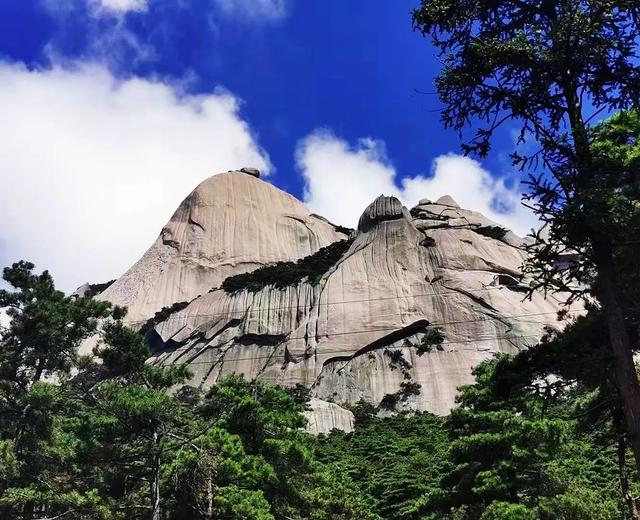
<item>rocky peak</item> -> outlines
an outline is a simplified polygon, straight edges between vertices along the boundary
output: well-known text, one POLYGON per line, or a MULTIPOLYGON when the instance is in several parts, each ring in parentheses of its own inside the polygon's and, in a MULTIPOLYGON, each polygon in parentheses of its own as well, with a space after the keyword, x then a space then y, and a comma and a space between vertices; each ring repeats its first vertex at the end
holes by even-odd
POLYGON ((150 251, 100 297, 134 308, 134 316, 149 316, 162 307, 185 300, 146 335, 155 348, 151 362, 159 365, 188 364, 193 374, 191 384, 207 388, 232 372, 286 386, 301 384, 311 389, 310 429, 324 433, 335 427, 350 429, 354 419, 349 410, 362 398, 384 412, 416 410, 447 413, 454 404, 458 386, 473 382, 471 371, 478 363, 500 352, 516 352, 538 341, 548 326, 555 326, 559 300, 535 291, 527 301, 522 296, 529 283, 520 270, 527 253, 521 246, 522 239, 478 213, 461 208, 449 196, 432 203, 425 198, 409 213, 395 197, 378 196, 363 212, 358 227, 340 247, 323 248, 347 237, 328 221, 309 213, 300 201, 253 176, 232 172, 207 179, 185 200, 150 251), (265 266, 282 275, 276 282, 265 280, 265 266), (221 284, 231 276, 243 273, 244 284, 221 284), (442 343, 430 342, 437 329, 442 335, 442 343))
POLYGON ((258 178, 251 169, 245 169, 215 175, 205 180, 185 198, 144 256, 99 297, 129 307, 128 320, 135 322, 143 322, 163 308, 178 302, 188 301, 217 287, 229 276, 253 270, 263 265, 280 261, 291 261, 311 254, 345 236, 326 221, 312 215, 302 203, 293 196, 258 178))
POLYGON ((452 197, 448 195, 444 195, 437 200, 436 203, 441 205, 448 206, 456 208, 460 208, 460 206, 452 197))
POLYGON ((359 220, 358 227, 358 231, 366 232, 378 223, 383 221, 394 220, 410 216, 407 211, 397 197, 380 195, 368 206, 362 214, 359 220))

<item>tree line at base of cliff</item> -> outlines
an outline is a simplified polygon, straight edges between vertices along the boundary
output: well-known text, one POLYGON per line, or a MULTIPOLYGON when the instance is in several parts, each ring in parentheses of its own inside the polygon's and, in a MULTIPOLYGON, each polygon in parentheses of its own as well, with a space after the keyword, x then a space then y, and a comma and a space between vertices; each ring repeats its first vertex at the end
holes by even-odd
POLYGON ((231 375, 206 392, 184 384, 190 375, 185 367, 159 368, 145 363, 149 353, 140 334, 121 323, 126 311, 90 298, 68 297, 56 290, 49 273, 34 274, 33 265, 22 261, 4 270, 4 278, 15 290, 0 290, 0 306, 5 307, 11 321, 0 335, 0 517, 21 520, 62 518, 83 519, 339 519, 594 519, 634 518, 639 484, 633 464, 627 465, 628 449, 603 315, 595 308, 573 322, 562 333, 550 331, 537 346, 516 356, 502 355, 476 368, 476 383, 462 388, 457 406, 447 418, 424 413, 378 418, 374 407, 361 402, 353 408, 357 429, 315 437, 303 431, 308 392, 274 387, 231 375), (78 347, 85 338, 98 333, 102 341, 91 356, 79 356, 78 347))

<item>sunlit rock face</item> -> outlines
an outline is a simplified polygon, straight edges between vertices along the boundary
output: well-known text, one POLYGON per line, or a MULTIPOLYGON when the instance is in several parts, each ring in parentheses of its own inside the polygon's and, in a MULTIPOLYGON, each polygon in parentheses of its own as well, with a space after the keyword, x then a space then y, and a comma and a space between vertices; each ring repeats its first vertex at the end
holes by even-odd
POLYGON ((135 316, 144 316, 176 301, 190 299, 188 306, 157 325, 148 338, 156 348, 150 362, 161 365, 188 364, 193 374, 191 384, 207 388, 229 373, 240 373, 286 387, 301 384, 309 388, 313 398, 309 426, 314 433, 353 428, 353 414, 348 410, 361 400, 390 410, 425 410, 444 415, 453 407, 458 386, 472 382, 471 369, 498 352, 516 352, 536 343, 547 326, 559 326, 556 317, 561 299, 537 293, 525 300, 525 280, 521 280, 521 266, 526 257, 524 240, 477 213, 460 208, 449 196, 432 203, 425 199, 409 211, 394 197, 378 197, 364 212, 346 250, 314 284, 306 278, 286 287, 266 286, 254 292, 244 289, 230 294, 220 287, 227 276, 278 260, 304 257, 330 242, 346 238, 323 219, 311 215, 299 201, 251 175, 230 172, 205 181, 180 207, 155 244, 133 268, 104 293, 104 297, 133 307, 135 316), (440 328, 445 338, 440 346, 424 344, 435 328, 440 328))
POLYGON ((129 308, 128 319, 132 322, 144 321, 162 308, 176 302, 189 301, 217 286, 228 276, 254 269, 262 265, 283 260, 293 260, 310 254, 344 236, 336 231, 333 225, 309 212, 299 200, 266 182, 259 180, 259 171, 246 167, 241 171, 228 172, 213 176, 201 183, 180 205, 155 242, 137 263, 98 297, 129 308))
POLYGON ((310 432, 316 434, 328 434, 334 429, 350 432, 354 430, 354 414, 350 411, 334 403, 311 397, 309 404, 310 409, 306 414, 308 420, 307 429, 310 432))

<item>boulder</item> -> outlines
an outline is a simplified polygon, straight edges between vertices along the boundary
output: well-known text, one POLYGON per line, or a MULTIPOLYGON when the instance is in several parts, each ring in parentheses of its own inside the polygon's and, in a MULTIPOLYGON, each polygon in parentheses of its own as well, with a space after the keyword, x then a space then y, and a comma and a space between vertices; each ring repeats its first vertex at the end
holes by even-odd
POLYGON ((450 196, 448 195, 444 195, 437 200, 436 203, 441 205, 448 206, 456 208, 460 208, 459 204, 450 196))
POLYGON ((254 168, 246 167, 242 167, 239 171, 255 177, 260 179, 260 172, 258 169, 254 168))

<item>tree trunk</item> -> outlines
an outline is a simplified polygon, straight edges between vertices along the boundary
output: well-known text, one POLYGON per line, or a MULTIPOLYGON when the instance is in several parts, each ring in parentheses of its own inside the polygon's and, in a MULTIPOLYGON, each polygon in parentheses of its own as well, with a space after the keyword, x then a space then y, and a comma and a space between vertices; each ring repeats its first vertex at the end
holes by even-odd
POLYGON ((640 520, 640 516, 638 510, 635 498, 632 494, 629 485, 629 480, 628 471, 626 463, 626 442, 624 437, 620 435, 618 442, 618 448, 617 452, 618 456, 619 472, 622 493, 629 510, 631 520, 640 520))
POLYGON ((37 362, 34 375, 31 383, 33 384, 40 381, 41 378, 44 371, 44 367, 45 361, 43 358, 39 358, 37 362))
POLYGON ((207 519, 213 519, 213 491, 212 476, 210 471, 207 480, 207 519))
POLYGON ((584 122, 580 98, 567 70, 567 81, 563 85, 571 131, 574 141, 576 170, 581 181, 576 184, 576 198, 583 201, 586 221, 590 229, 589 234, 593 252, 593 257, 601 289, 599 298, 602 305, 609 334, 610 344, 614 358, 614 368, 616 383, 622 403, 627 438, 634 454, 636 468, 640 473, 640 387, 633 357, 633 349, 626 325, 624 312, 619 300, 610 237, 603 233, 601 223, 602 216, 596 210, 592 216, 590 203, 584 204, 586 199, 582 197, 581 188, 587 186, 586 180, 592 180, 595 174, 592 152, 589 142, 587 128, 584 122))
POLYGON ((613 259, 611 248, 606 242, 596 240, 592 241, 594 258, 598 273, 598 278, 601 288, 601 300, 607 324, 611 347, 614 358, 614 367, 617 386, 621 397, 626 429, 627 437, 634 454, 636 466, 640 473, 640 387, 633 357, 633 350, 625 322, 623 310, 618 299, 617 291, 613 267, 613 259))
POLYGON ((151 520, 161 520, 160 495, 160 457, 159 436, 157 430, 153 434, 154 449, 153 466, 153 473, 151 481, 151 520))

